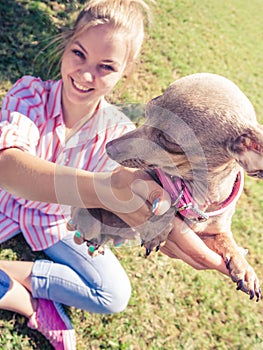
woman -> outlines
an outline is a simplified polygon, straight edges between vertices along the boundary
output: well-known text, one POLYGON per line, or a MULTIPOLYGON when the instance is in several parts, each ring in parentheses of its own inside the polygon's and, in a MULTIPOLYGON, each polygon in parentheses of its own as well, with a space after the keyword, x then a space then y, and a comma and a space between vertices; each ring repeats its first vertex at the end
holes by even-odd
POLYGON ((3 100, 0 123, 1 128, 0 153, 0 203, 0 242, 4 241, 21 232, 33 250, 41 250, 53 260, 38 260, 34 262, 4 261, 0 263, 3 279, 10 282, 4 285, 7 290, 0 301, 0 308, 18 312, 29 318, 28 326, 38 330, 47 337, 56 349, 75 349, 74 331, 60 303, 77 307, 96 313, 113 313, 122 311, 127 305, 131 290, 128 277, 111 251, 107 249, 104 256, 91 259, 84 246, 74 244, 73 234, 66 230, 68 207, 62 206, 101 207, 107 209, 109 204, 115 201, 127 202, 133 197, 134 209, 116 213, 132 226, 145 221, 152 215, 151 205, 156 198, 163 198, 164 210, 168 209, 170 203, 169 196, 143 172, 122 167, 112 171, 117 166, 105 154, 105 143, 134 128, 133 124, 117 109, 105 101, 104 96, 111 91, 137 57, 143 40, 144 30, 144 15, 148 8, 144 2, 139 0, 129 1, 90 0, 80 13, 72 30, 64 34, 62 43, 61 74, 62 79, 58 81, 43 81, 38 78, 25 76, 12 87, 3 100), (149 189, 148 194, 138 194, 131 187, 133 182, 138 179, 146 183, 149 189), (95 189, 99 187, 106 197, 101 200, 95 189), (110 178, 112 186, 112 197, 106 186, 110 178))

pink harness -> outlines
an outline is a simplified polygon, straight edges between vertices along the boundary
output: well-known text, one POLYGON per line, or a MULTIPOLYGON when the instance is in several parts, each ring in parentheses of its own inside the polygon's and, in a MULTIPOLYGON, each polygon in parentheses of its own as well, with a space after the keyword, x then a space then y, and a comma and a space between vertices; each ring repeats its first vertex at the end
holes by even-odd
POLYGON ((178 214, 189 220, 194 221, 200 222, 208 220, 208 218, 219 215, 225 212, 229 205, 238 200, 242 192, 243 188, 244 180, 244 175, 242 170, 237 175, 232 191, 229 197, 224 201, 219 209, 215 211, 211 212, 204 212, 199 209, 197 205, 194 201, 187 187, 182 179, 174 176, 170 176, 163 172, 159 167, 153 170, 157 176, 163 187, 169 194, 171 198, 172 206, 174 206, 176 210, 176 214, 178 214))

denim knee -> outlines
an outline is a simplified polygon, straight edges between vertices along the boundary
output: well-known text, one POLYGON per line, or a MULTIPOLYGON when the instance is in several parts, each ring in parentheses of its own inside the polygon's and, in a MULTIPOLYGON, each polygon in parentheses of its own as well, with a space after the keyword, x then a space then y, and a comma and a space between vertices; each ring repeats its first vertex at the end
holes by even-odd
POLYGON ((121 283, 117 286, 115 285, 111 290, 105 291, 107 290, 98 291, 96 292, 100 295, 100 299, 101 305, 104 309, 103 313, 110 314, 118 313, 124 311, 126 308, 129 302, 131 295, 131 285, 129 280, 127 276, 127 278, 124 282, 124 280, 120 281, 121 283))
POLYGON ((92 313, 107 314, 118 313, 122 311, 127 307, 131 294, 131 286, 127 274, 120 274, 115 280, 113 279, 111 284, 105 283, 100 286, 96 284, 92 285, 86 282, 73 270, 68 266, 57 264, 48 260, 36 260, 33 266, 31 277, 32 295, 36 298, 50 299, 69 306, 73 306, 77 308, 83 309, 92 313))

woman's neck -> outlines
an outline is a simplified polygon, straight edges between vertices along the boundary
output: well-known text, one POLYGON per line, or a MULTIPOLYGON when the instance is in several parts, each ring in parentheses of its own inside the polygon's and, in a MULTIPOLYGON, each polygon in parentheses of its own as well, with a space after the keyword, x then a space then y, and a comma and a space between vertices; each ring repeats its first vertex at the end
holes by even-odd
POLYGON ((65 136, 66 140, 67 140, 83 127, 82 126, 94 115, 94 114, 98 108, 100 103, 100 100, 95 102, 93 100, 91 104, 81 105, 74 105, 67 101, 62 99, 62 104, 63 118, 66 129, 66 134, 65 136))
POLYGON ((100 102, 100 101, 93 102, 89 104, 83 105, 74 105, 69 103, 65 101, 62 101, 62 105, 63 115, 64 122, 67 128, 71 129, 83 119, 87 120, 92 117, 100 102))

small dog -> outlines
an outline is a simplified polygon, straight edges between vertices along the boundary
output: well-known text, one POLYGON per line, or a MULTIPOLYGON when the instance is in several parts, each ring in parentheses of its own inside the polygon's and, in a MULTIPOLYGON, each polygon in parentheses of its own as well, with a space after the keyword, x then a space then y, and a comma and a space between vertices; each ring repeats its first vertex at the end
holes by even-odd
MULTIPOLYGON (((148 226, 140 233, 147 255, 155 247, 165 242, 171 229, 171 215, 177 215, 190 226, 209 248, 221 255, 225 260, 231 277, 237 284, 237 288, 249 294, 251 298, 261 299, 261 291, 258 279, 253 269, 246 260, 244 254, 235 242, 231 230, 231 223, 237 200, 242 192, 244 171, 250 176, 263 178, 263 127, 258 124, 253 107, 248 99, 234 83, 222 76, 206 73, 198 73, 178 79, 160 96, 150 101, 146 107, 146 121, 142 126, 107 144, 107 151, 110 157, 122 165, 143 169, 153 176, 167 191, 171 195, 172 206, 162 218, 153 218, 148 226)), ((89 244, 95 244, 94 251, 103 252, 102 241, 134 238, 135 230, 131 229, 116 216, 104 210, 96 209, 90 210, 73 208, 72 217, 75 225, 69 225, 70 229, 81 229, 82 232, 89 231, 85 237, 89 244), (99 232, 96 237, 91 235, 95 232, 99 232)))

